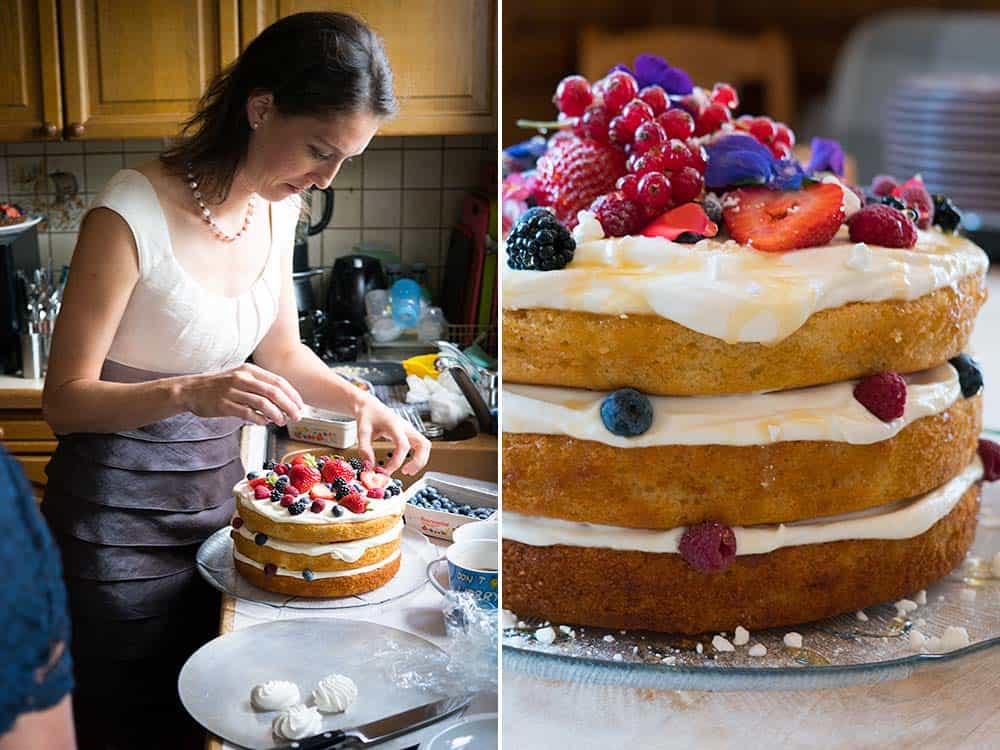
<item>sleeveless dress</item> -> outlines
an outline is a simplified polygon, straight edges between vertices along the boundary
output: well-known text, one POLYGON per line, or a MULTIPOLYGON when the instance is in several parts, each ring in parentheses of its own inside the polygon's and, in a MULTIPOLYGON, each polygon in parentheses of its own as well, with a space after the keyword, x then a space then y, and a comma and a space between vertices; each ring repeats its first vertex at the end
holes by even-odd
MULTIPOLYGON (((144 746, 149 746, 151 725, 142 718, 179 710, 176 681, 181 664, 196 648, 217 634, 220 599, 196 571, 195 555, 201 542, 228 523, 235 509, 231 488, 245 474, 239 455, 241 420, 236 418, 203 418, 187 412, 133 429, 108 434, 78 433, 63 435, 46 470, 48 481, 42 508, 61 551, 72 622, 72 649, 77 687, 75 698, 82 749, 88 741, 96 747, 129 745, 99 744, 84 735, 108 737, 113 728, 101 723, 103 714, 120 730, 122 711, 145 728, 144 746)), ((92 206, 113 209, 131 228, 138 252, 139 279, 125 310, 101 372, 102 381, 136 383, 177 375, 220 371, 240 365, 251 354, 277 317, 283 255, 291 253, 298 212, 297 198, 271 204, 271 243, 263 271, 245 294, 231 298, 210 293, 185 271, 173 254, 167 222, 152 184, 135 170, 121 170, 109 182, 92 206)))

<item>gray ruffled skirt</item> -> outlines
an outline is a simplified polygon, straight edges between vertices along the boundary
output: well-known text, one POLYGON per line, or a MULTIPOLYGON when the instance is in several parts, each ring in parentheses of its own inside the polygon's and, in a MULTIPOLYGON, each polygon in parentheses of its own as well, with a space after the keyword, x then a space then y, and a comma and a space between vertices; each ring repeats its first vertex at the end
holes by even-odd
MULTIPOLYGON (((121 711, 131 709, 142 722, 178 708, 176 681, 179 669, 191 653, 218 633, 220 597, 197 574, 195 558, 199 545, 211 534, 228 524, 234 512, 233 486, 245 473, 239 456, 241 419, 205 418, 183 413, 143 427, 110 434, 76 433, 62 436, 46 471, 48 478, 42 509, 60 547, 73 627, 71 647, 75 663, 78 711, 92 705, 109 714, 107 700, 113 700, 115 721, 121 721, 121 711)), ((115 382, 142 382, 170 375, 139 370, 107 361, 100 379, 115 382)))

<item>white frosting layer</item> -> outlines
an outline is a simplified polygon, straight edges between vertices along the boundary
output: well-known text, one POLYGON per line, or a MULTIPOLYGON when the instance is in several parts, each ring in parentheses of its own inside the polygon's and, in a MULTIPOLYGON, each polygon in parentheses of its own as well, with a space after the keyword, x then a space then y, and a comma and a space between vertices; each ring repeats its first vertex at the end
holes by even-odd
POLYGON ((564 269, 550 272, 515 270, 503 263, 503 305, 505 309, 550 308, 610 315, 637 314, 661 316, 691 329, 731 343, 744 342, 775 343, 794 333, 813 313, 854 302, 914 299, 974 274, 983 276, 989 263, 986 254, 969 240, 935 230, 918 231, 919 241, 913 249, 895 249, 850 242, 845 226, 829 245, 782 253, 760 252, 734 242, 709 239, 690 245, 650 237, 594 238, 593 223, 585 215, 573 261, 564 269))
POLYGON ((401 494, 388 498, 373 499, 367 497, 368 509, 364 514, 357 514, 345 508, 342 516, 337 517, 332 515, 333 501, 326 501, 326 507, 321 513, 314 513, 309 509, 298 515, 291 514, 277 502, 272 502, 268 499, 255 500, 254 491, 245 478, 236 484, 233 491, 238 502, 279 523, 318 524, 350 523, 370 520, 392 515, 401 515, 404 508, 401 494))
MULTIPOLYGON (((395 525, 388 530, 375 536, 356 540, 332 543, 317 543, 295 542, 277 539, 269 536, 264 546, 290 553, 317 557, 327 555, 341 561, 351 563, 355 562, 363 556, 368 549, 387 543, 399 538, 405 526, 401 518, 395 525)), ((236 532, 252 542, 256 534, 243 525, 236 532)))
MULTIPOLYGON (((313 579, 345 577, 352 576, 372 571, 389 564, 400 556, 401 550, 397 549, 396 551, 383 560, 371 565, 340 571, 313 571, 313 579)), ((243 555, 238 550, 233 549, 234 557, 244 563, 263 570, 264 564, 243 555)), ((275 575, 292 577, 302 579, 302 570, 292 570, 277 566, 275 575)))
POLYGON ((503 390, 503 432, 563 435, 619 447, 640 447, 674 445, 757 445, 788 441, 830 441, 864 445, 890 439, 915 420, 945 411, 962 396, 957 371, 946 363, 932 369, 904 376, 908 386, 904 416, 884 423, 852 396, 856 380, 791 390, 707 397, 649 397, 654 413, 651 427, 644 434, 631 438, 614 435, 603 425, 599 409, 607 393, 577 389, 507 384, 503 390))
POLYGON ((272 711, 291 707, 301 702, 300 691, 296 684, 288 681, 280 680, 270 680, 254 687, 251 692, 251 704, 259 711, 272 711))
MULTIPOLYGON (((966 491, 983 476, 983 465, 978 457, 957 476, 944 485, 921 496, 858 512, 783 524, 733 528, 736 539, 737 555, 761 554, 785 547, 848 540, 893 539, 909 539, 922 534, 952 510, 966 491)), ((563 545, 658 553, 677 553, 680 539, 685 529, 681 527, 667 530, 634 529, 529 516, 508 511, 504 513, 503 538, 534 546, 563 545)))
POLYGON ((277 737, 292 740, 301 739, 319 734, 322 729, 322 718, 316 708, 300 704, 283 710, 274 720, 272 724, 272 731, 277 737))
POLYGON ((313 702, 322 713, 338 713, 346 711, 356 700, 358 696, 358 688, 352 679, 342 674, 331 674, 322 679, 312 693, 313 702))

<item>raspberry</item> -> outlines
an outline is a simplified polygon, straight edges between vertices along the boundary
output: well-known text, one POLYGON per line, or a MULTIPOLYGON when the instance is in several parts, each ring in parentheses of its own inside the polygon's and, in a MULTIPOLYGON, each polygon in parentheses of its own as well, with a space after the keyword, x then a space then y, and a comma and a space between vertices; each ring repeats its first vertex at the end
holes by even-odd
POLYGON ((694 134, 695 126, 694 120, 688 112, 680 109, 670 109, 657 117, 656 119, 663 129, 668 138, 677 138, 683 140, 689 138, 694 134))
POLYGON ((560 112, 571 117, 581 116, 594 99, 589 82, 583 76, 573 75, 562 79, 558 85, 554 96, 553 101, 560 112))
POLYGON ((242 518, 238 516, 234 516, 231 522, 231 524, 234 529, 238 529, 242 527, 244 523, 242 518))
POLYGON ((716 83, 712 90, 710 97, 713 102, 731 109, 737 108, 739 104, 738 96, 735 90, 731 85, 724 83, 716 83))
POLYGON ((638 189, 639 177, 635 174, 626 174, 617 181, 616 186, 616 190, 621 191, 627 199, 634 202, 638 202, 638 189))
POLYGON ((917 227, 923 229, 929 228, 934 214, 934 202, 920 178, 914 178, 899 186, 899 196, 907 206, 915 209, 918 214, 917 227))
POLYGON ((254 493, 255 499, 265 499, 269 497, 271 493, 271 491, 266 484, 254 486, 254 493))
POLYGON ((628 200, 622 192, 615 191, 599 197, 592 203, 589 210, 594 213, 608 237, 619 237, 631 234, 640 228, 644 218, 644 212, 638 204, 628 200))
POLYGON ((661 114, 669 109, 669 99, 664 89, 658 85, 654 84, 643 88, 637 93, 637 98, 645 102, 652 110, 655 116, 661 114))
POLYGON ((286 464, 278 464, 273 468, 274 472, 280 475, 286 475, 291 468, 286 464))
POLYGON ((650 211, 657 211, 664 208, 671 202, 671 184, 669 180, 662 172, 652 172, 640 177, 637 188, 638 201, 650 211))
POLYGON ((646 121, 641 123, 634 133, 632 144, 632 153, 641 155, 653 147, 661 144, 667 140, 666 135, 661 126, 654 121, 646 121))
POLYGON ((320 513, 325 507, 325 502, 320 499, 316 499, 311 503, 310 510, 314 513, 320 513))
POLYGON ((735 535, 731 527, 722 523, 709 521, 687 528, 683 534, 678 546, 678 550, 687 563, 700 572, 716 572, 725 569, 734 559, 737 547, 735 535))
POLYGON ((590 106, 577 121, 573 128, 574 132, 578 137, 595 141, 604 144, 609 143, 609 128, 612 117, 608 111, 602 106, 590 106))
POLYGON ((984 466, 984 471, 983 480, 990 482, 997 481, 1000 477, 1000 444, 986 439, 980 439, 978 445, 978 453, 984 466))
POLYGON ((626 173, 624 155, 620 149, 591 140, 570 136, 561 140, 538 159, 535 173, 536 195, 539 204, 551 206, 559 222, 571 230, 577 224, 577 213, 591 204, 595 198, 612 190, 617 179, 626 173))
POLYGON ((612 119, 609 126, 609 137, 611 142, 620 146, 624 146, 632 142, 635 132, 635 128, 624 116, 620 115, 612 119))
POLYGON ((613 71, 596 84, 603 97, 604 106, 613 114, 618 114, 628 102, 635 98, 638 91, 638 85, 633 76, 623 71, 613 71))
POLYGON ((878 175, 872 179, 871 188, 872 195, 879 196, 891 195, 897 186, 896 180, 892 177, 887 175, 878 175))
POLYGON ((296 495, 286 494, 281 497, 280 504, 283 507, 289 507, 297 501, 296 495))
POLYGON ((900 375, 894 372, 885 372, 869 376, 859 381, 853 391, 854 398, 884 423, 903 416, 906 399, 906 382, 900 375))
POLYGON ((695 135, 704 135, 716 132, 725 123, 731 121, 731 113, 729 108, 723 104, 713 103, 704 109, 700 114, 696 122, 696 126, 695 135))
POLYGON ((691 167, 687 166, 674 172, 671 177, 671 182, 674 204, 680 204, 695 200, 701 193, 704 187, 704 179, 701 173, 691 167))
POLYGON ((906 248, 913 247, 917 240, 916 227, 905 214, 887 205, 873 204, 864 207, 848 220, 849 233, 851 241, 860 242, 892 248, 906 248))
MULTIPOLYGON (((508 236, 506 241, 507 263, 510 268, 522 270, 550 271, 563 268, 572 260, 575 249, 575 242, 567 229, 558 222, 551 212, 544 208, 534 207, 522 214, 508 236)), ((350 471, 348 475, 337 477, 347 480, 355 479, 354 472, 350 471)))
POLYGON ((602 421, 610 433, 624 437, 634 437, 645 433, 652 424, 653 416, 653 411, 651 403, 646 395, 632 388, 623 388, 609 394, 602 402, 600 410, 602 421))

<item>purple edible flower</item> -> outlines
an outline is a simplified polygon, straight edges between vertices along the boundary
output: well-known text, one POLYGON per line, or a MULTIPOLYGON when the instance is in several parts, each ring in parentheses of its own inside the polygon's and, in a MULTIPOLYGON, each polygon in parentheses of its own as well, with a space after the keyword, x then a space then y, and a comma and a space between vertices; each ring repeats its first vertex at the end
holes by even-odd
POLYGON ((708 158, 705 176, 706 186, 711 189, 719 189, 735 185, 765 185, 770 183, 774 176, 775 160, 769 149, 749 135, 735 134, 724 136, 706 146, 708 158))
POLYGON ((634 70, 623 64, 616 65, 610 72, 618 70, 630 73, 636 80, 640 89, 652 85, 659 85, 670 95, 686 95, 691 93, 693 89, 693 83, 687 72, 680 68, 670 66, 664 58, 656 55, 640 54, 634 60, 634 70))
POLYGON ((807 173, 811 174, 822 171, 832 172, 838 176, 843 176, 844 172, 845 157, 841 146, 836 140, 813 137, 811 144, 811 155, 809 163, 805 169, 807 173))

